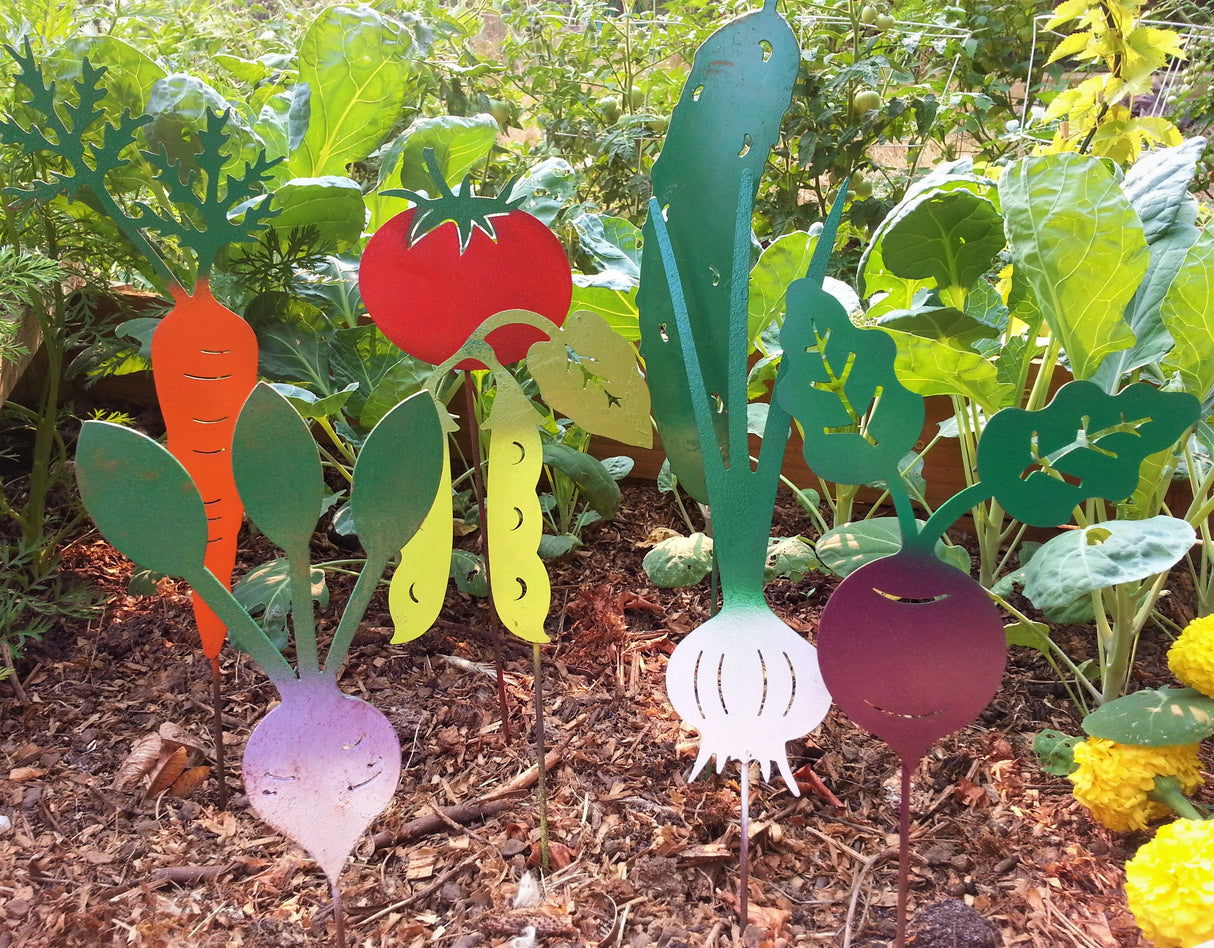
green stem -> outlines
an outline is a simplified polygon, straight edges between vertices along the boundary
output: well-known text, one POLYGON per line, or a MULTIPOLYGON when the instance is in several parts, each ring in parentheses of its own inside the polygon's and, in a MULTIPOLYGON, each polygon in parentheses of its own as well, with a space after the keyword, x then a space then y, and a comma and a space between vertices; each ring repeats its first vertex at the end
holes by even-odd
MULTIPOLYGON (((1035 410, 1043 406, 1048 398, 1049 388, 1054 368, 1057 362, 1061 349, 1061 342, 1056 336, 1051 335, 1041 360, 1041 364, 1039 368, 1031 390, 1024 406, 1026 410, 1035 410)), ((1026 383, 1028 369, 1032 362, 1026 358, 1022 372, 1022 378, 1026 383)))
POLYGON ((1147 796, 1154 801, 1162 803, 1170 808, 1181 818, 1193 820, 1205 820, 1209 817, 1197 809, 1189 799, 1185 796, 1178 780, 1173 776, 1157 776, 1154 781, 1154 788, 1148 792, 1147 796))
MULTIPOLYGON (((356 455, 338 434, 328 417, 316 419, 319 425, 345 460, 347 465, 352 467, 356 460, 356 455)), ((333 458, 332 454, 326 450, 326 454, 333 458)))
POLYGON ((291 615, 295 641, 296 659, 300 677, 309 677, 319 673, 319 653, 317 643, 314 612, 312 607, 311 568, 307 539, 296 548, 285 550, 288 562, 292 601, 291 615))
POLYGON ((364 615, 377 588, 380 576, 386 568, 394 550, 390 550, 385 553, 369 551, 367 560, 359 574, 354 587, 347 602, 323 664, 323 673, 335 681, 347 654, 355 632, 364 615))
MULTIPOLYGON (((1045 640, 1050 651, 1060 659, 1070 672, 1074 675, 1076 682, 1084 688, 1092 699, 1099 702, 1101 695, 1100 691, 1093 685, 1069 656, 1047 635, 1045 640)), ((1031 625, 1036 624, 1000 595, 988 589, 987 594, 1006 612, 1021 623, 1031 625)), ((1052 666, 1056 667, 1051 655, 1047 654, 1047 659, 1052 666)), ((1085 707, 1085 703, 1076 701, 1081 707, 1085 707)))

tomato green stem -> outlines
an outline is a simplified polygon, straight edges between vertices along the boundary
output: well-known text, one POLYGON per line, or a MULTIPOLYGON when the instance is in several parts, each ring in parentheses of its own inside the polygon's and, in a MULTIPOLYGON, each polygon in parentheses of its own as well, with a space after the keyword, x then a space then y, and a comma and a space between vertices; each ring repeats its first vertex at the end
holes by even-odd
POLYGON ((457 191, 453 191, 447 183, 432 147, 423 150, 423 159, 439 193, 439 197, 432 197, 407 189, 390 189, 381 193, 387 196, 403 196, 416 203, 416 212, 409 231, 409 240, 414 243, 446 222, 455 222, 460 240, 460 253, 468 248, 474 226, 496 240, 496 232, 491 219, 512 212, 523 199, 509 197, 518 178, 512 178, 496 196, 478 195, 472 191, 471 176, 466 175, 457 191))

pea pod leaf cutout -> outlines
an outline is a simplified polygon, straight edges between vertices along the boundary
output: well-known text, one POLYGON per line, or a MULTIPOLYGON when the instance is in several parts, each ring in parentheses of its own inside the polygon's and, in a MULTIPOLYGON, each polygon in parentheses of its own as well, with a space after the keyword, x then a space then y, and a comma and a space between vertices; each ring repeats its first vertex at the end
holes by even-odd
POLYGON ((1091 736, 1126 744, 1145 746, 1165 746, 1197 743, 1214 735, 1214 699, 1193 688, 1158 688, 1138 691, 1109 702, 1087 715, 1082 722, 1083 730, 1091 736))
POLYGON ((897 351, 893 339, 883 331, 856 328, 836 299, 807 277, 792 284, 787 291, 788 311, 781 333, 785 376, 778 381, 775 396, 781 405, 803 427, 805 460, 821 478, 843 484, 860 484, 888 477, 919 438, 925 417, 924 399, 901 384, 894 370, 897 351))
POLYGON ((551 590, 548 573, 538 553, 543 524, 542 513, 536 487, 542 466, 543 452, 536 411, 516 381, 504 371, 496 373, 497 390, 490 414, 481 426, 491 433, 486 494, 486 528, 492 597, 500 620, 507 630, 526 641, 543 644, 550 640, 543 627, 550 606, 551 590))
POLYGON ((440 484, 445 436, 432 396, 424 391, 410 396, 381 419, 366 439, 356 461, 350 493, 350 506, 358 535, 370 561, 381 562, 380 568, 413 537, 432 506, 440 484))
MULTIPOLYGON (((679 271, 707 395, 723 397, 728 389, 730 320, 736 296, 744 303, 749 267, 735 268, 735 235, 739 222, 747 223, 769 151, 778 139, 783 114, 788 107, 800 59, 796 38, 787 22, 777 13, 774 0, 766 0, 763 9, 734 19, 713 33, 699 48, 651 174, 654 196, 662 211, 679 271), (739 215, 739 189, 745 172, 751 176, 748 200, 739 215)), ((708 502, 700 444, 666 270, 656 241, 652 213, 644 228, 640 284, 637 297, 641 331, 641 347, 653 400, 653 412, 664 446, 682 486, 699 501, 708 502)), ((727 450, 726 417, 715 417, 721 450, 727 450)))
POLYGON ((201 496, 184 467, 163 446, 139 432, 108 422, 86 421, 82 427, 77 454, 77 477, 82 499, 99 530, 116 549, 145 568, 176 576, 186 576, 203 571, 208 529, 205 509, 201 496))
POLYGON ((253 522, 267 537, 291 556, 301 550, 306 557, 307 547, 320 515, 324 485, 321 464, 316 442, 303 419, 287 399, 265 383, 259 383, 252 391, 239 415, 233 439, 233 471, 245 511, 253 522))
POLYGON ((1112 397, 1093 382, 1073 381, 1063 386, 1048 405, 1036 412, 1007 407, 990 418, 979 444, 977 463, 981 481, 1011 516, 1033 526, 1052 526, 1068 521, 1075 505, 1095 496, 1119 503, 1132 495, 1138 483, 1138 468, 1144 457, 1170 447, 1185 430, 1197 422, 1201 403, 1187 393, 1161 391, 1146 383, 1135 383, 1112 397))
POLYGON ((587 431, 625 443, 648 447, 652 442, 649 390, 637 366, 635 350, 629 342, 617 334, 600 315, 580 309, 571 314, 549 340, 535 343, 527 353, 527 366, 548 405, 571 419, 587 431))
POLYGON ((448 580, 450 576, 453 547, 453 504, 449 444, 444 438, 442 469, 438 490, 433 503, 416 533, 401 550, 401 563, 394 572, 389 588, 389 608, 394 627, 391 644, 402 644, 418 638, 430 628, 442 609, 448 580))

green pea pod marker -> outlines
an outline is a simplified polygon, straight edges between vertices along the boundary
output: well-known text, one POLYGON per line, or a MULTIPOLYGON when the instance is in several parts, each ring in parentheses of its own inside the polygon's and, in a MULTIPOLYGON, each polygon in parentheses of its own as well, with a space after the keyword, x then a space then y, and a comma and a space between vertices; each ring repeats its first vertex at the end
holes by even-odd
MULTIPOLYGON (((797 42, 787 22, 777 13, 775 0, 766 0, 762 9, 731 21, 711 35, 698 50, 690 74, 673 114, 663 148, 651 171, 653 189, 676 260, 707 397, 719 405, 727 403, 726 382, 738 374, 745 380, 745 351, 731 351, 729 341, 730 312, 740 303, 745 314, 749 266, 735 268, 735 232, 741 218, 749 235, 749 219, 768 154, 778 139, 782 118, 790 102, 800 57, 797 42), (744 173, 751 176, 746 202, 738 202, 739 188, 744 173)), ((700 444, 670 288, 651 218, 645 226, 638 302, 642 353, 650 383, 654 417, 671 466, 688 492, 703 504, 708 502, 700 444)), ((728 460, 727 409, 714 415, 717 438, 728 460)))

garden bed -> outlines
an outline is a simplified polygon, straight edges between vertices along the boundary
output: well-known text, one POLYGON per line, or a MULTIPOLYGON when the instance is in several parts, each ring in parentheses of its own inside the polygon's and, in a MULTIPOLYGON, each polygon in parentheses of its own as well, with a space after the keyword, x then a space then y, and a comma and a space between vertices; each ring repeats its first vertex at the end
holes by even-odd
MULTIPOLYGON (((827 790, 792 797, 779 782, 756 782, 752 806, 751 930, 737 929, 738 770, 685 782, 697 744, 666 702, 663 669, 675 642, 707 617, 707 588, 673 592, 652 587, 639 565, 651 530, 678 525, 673 510, 651 485, 631 484, 618 520, 598 527, 585 548, 552 565, 554 599, 544 684, 554 865, 538 906, 514 910, 512 902, 537 848, 530 651, 513 640, 504 644, 513 739, 507 743, 500 723, 486 603, 451 592, 438 626, 416 643, 392 647, 386 606, 377 599, 355 642, 341 685, 384 710, 400 735, 405 764, 396 797, 358 846, 343 880, 354 943, 382 945, 503 945, 533 925, 541 945, 781 945, 884 946, 892 940, 896 880, 897 758, 835 711, 817 731, 789 746, 794 767, 810 766, 827 790), (459 806, 479 808, 484 817, 465 822, 459 806)), ((134 744, 166 725, 180 727, 200 745, 189 762, 207 762, 210 683, 185 589, 165 582, 158 598, 127 595, 130 564, 92 533, 65 549, 67 568, 111 597, 103 619, 63 626, 30 650, 20 670, 28 706, 2 685, 3 810, 13 825, 0 839, 0 946, 321 945, 333 943, 325 877, 303 853, 251 815, 232 772, 233 805, 219 812, 213 775, 185 799, 114 789, 115 778, 134 744)), ((1148 834, 1110 834, 1072 801, 1069 782, 1040 770, 1029 745, 1043 726, 1075 732, 1078 724, 1045 662, 1033 651, 1013 648, 1003 688, 975 724, 941 742, 915 776, 911 910, 948 898, 963 900, 997 928, 1003 945, 1135 946, 1144 944, 1124 903, 1121 866, 1148 834)), ((258 668, 228 650, 224 653, 229 760, 237 760, 248 733, 276 696, 258 668)), ((767 588, 773 609, 811 639, 818 612, 835 580, 815 575, 767 588)), ((1136 665, 1143 685, 1168 683, 1162 643, 1148 630, 1136 665)), ((776 532, 804 529, 794 504, 781 501, 776 532)), ((1058 631, 1073 654, 1088 650, 1090 630, 1058 631)), ((1185 622, 1186 597, 1182 589, 1165 602, 1176 620, 1185 622)), ((315 559, 338 556, 322 533, 315 541, 315 559)), ((271 554, 254 539, 247 567, 271 554)), ((320 613, 321 634, 335 622, 332 609, 320 613)))

